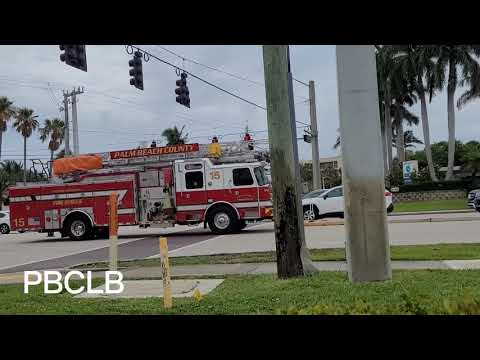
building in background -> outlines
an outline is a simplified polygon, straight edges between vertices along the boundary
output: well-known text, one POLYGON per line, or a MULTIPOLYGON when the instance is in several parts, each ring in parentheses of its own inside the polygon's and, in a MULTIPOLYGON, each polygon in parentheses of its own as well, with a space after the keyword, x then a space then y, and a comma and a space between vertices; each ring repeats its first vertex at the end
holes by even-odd
MULTIPOLYGON (((320 164, 320 171, 322 188, 330 188, 341 184, 341 176, 343 165, 342 158, 341 154, 336 156, 320 158, 319 160, 320 164)), ((310 171, 304 170, 302 178, 303 190, 305 193, 316 189, 312 189, 312 181, 309 175, 310 171)), ((304 160, 299 162, 303 169, 307 169, 312 166, 312 160, 304 160)))

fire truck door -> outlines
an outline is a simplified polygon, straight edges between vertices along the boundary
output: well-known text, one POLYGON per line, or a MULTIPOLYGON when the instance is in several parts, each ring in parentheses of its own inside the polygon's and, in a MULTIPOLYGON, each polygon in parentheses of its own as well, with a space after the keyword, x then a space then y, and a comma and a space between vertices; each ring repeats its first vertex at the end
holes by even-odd
POLYGON ((207 202, 206 182, 205 171, 203 162, 199 162, 197 163, 177 164, 177 166, 183 167, 182 171, 178 171, 180 183, 181 183, 180 189, 177 188, 177 206, 191 206, 193 211, 198 206, 204 206, 207 202))

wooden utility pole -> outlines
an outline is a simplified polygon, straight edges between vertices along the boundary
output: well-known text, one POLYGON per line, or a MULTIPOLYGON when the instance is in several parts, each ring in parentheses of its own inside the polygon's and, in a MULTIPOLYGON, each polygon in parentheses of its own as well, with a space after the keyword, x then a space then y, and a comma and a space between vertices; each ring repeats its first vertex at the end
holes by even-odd
POLYGON ((337 46, 337 70, 341 142, 343 165, 342 173, 345 204, 346 251, 349 277, 352 282, 388 280, 392 277, 386 212, 383 155, 378 96, 375 52, 373 46, 352 46, 337 46))
POLYGON ((321 176, 320 171, 319 150, 318 137, 317 120, 316 111, 315 88, 314 82, 312 79, 309 83, 309 94, 310 112, 310 116, 312 144, 312 167, 313 183, 313 187, 315 190, 321 188, 321 176))
POLYGON ((110 244, 109 249, 109 271, 116 271, 118 266, 118 193, 111 193, 109 199, 109 209, 110 213, 109 230, 109 240, 110 244))
POLYGON ((300 194, 300 175, 298 158, 297 139, 293 96, 292 77, 290 69, 289 48, 285 45, 277 45, 275 46, 263 46, 263 54, 265 78, 268 128, 271 162, 272 185, 273 191, 273 212, 275 231, 277 262, 277 273, 279 278, 286 278, 313 273, 317 270, 311 260, 306 246, 304 234, 303 213, 300 194))

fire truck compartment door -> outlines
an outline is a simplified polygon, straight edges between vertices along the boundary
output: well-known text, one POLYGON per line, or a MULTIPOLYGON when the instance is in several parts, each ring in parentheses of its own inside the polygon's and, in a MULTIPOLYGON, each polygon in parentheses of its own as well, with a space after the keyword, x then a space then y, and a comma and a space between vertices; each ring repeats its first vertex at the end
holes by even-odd
POLYGON ((61 227, 60 224, 60 218, 59 211, 58 209, 54 209, 52 210, 46 210, 44 213, 45 225, 45 229, 49 230, 50 229, 58 229, 61 227))
POLYGON ((141 172, 139 175, 139 184, 141 188, 150 187, 154 187, 163 186, 164 181, 162 180, 164 179, 163 172, 160 173, 161 179, 160 178, 159 175, 159 171, 157 170, 147 170, 149 171, 141 172), (162 182, 160 185, 160 180, 162 182))

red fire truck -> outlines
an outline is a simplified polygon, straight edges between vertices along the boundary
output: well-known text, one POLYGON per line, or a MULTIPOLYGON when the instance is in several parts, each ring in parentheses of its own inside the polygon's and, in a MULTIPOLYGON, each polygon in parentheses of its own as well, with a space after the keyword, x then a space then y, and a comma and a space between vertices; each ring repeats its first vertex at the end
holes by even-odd
POLYGON ((207 224, 213 233, 225 234, 239 231, 245 227, 247 222, 272 218, 271 186, 264 169, 264 165, 247 144, 221 144, 221 154, 212 152, 208 145, 189 144, 161 147, 142 148, 66 158, 53 162, 54 175, 48 184, 35 184, 19 185, 9 188, 10 215, 12 230, 20 231, 57 232, 76 240, 90 239, 94 236, 102 238, 108 237, 109 195, 113 192, 118 193, 118 225, 130 225, 168 227, 177 224, 207 224), (100 166, 89 167, 84 160, 100 159, 100 166))

